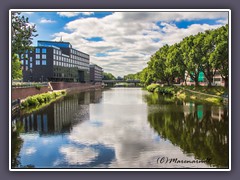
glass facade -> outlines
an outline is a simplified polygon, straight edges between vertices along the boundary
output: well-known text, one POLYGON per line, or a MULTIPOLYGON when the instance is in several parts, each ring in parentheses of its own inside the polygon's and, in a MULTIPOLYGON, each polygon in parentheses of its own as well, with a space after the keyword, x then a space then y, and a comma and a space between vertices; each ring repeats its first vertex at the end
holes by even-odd
POLYGON ((70 43, 66 42, 61 42, 47 41, 38 41, 38 46, 45 47, 51 47, 55 46, 61 48, 71 48, 72 47, 70 43))

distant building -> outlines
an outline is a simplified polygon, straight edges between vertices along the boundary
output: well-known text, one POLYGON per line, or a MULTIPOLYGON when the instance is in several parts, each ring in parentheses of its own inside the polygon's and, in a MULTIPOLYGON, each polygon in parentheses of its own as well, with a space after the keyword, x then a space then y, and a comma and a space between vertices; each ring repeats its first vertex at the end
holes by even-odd
POLYGON ((73 48, 69 42, 65 42, 59 41, 61 42, 51 41, 38 41, 38 45, 31 50, 26 52, 25 57, 23 53, 21 56, 21 61, 23 73, 23 81, 33 81, 37 82, 42 81, 56 81, 79 82, 89 82, 90 80, 89 76, 90 72, 89 67, 89 60, 90 58, 88 54, 84 53, 73 48))
POLYGON ((91 64, 90 67, 90 81, 93 82, 102 82, 103 74, 103 72, 102 67, 99 66, 95 64, 91 64))
MULTIPOLYGON (((224 80, 221 76, 218 71, 217 71, 213 77, 212 85, 219 86, 224 86, 225 84, 224 80)), ((198 79, 199 85, 203 86, 207 86, 208 84, 208 82, 203 72, 201 71, 200 71, 198 79)), ((195 84, 194 80, 192 80, 188 73, 189 72, 185 72, 186 84, 189 85, 195 85, 195 84)))

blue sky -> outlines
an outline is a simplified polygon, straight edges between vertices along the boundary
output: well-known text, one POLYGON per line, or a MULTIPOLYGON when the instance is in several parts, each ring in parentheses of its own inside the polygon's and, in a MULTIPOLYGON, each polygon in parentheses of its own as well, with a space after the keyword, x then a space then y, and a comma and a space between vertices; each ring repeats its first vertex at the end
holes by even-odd
POLYGON ((52 40, 59 41, 62 36, 63 41, 67 41, 71 43, 73 47, 90 55, 90 61, 103 67, 104 71, 113 73, 116 76, 122 76, 131 73, 135 73, 145 68, 151 55, 162 46, 166 43, 170 45, 180 41, 185 37, 191 35, 210 29, 214 29, 224 25, 228 22, 228 12, 139 12, 90 12, 72 11, 70 12, 24 12, 23 15, 29 17, 30 23, 36 24, 38 36, 34 39, 33 45, 36 45, 37 40, 52 40))

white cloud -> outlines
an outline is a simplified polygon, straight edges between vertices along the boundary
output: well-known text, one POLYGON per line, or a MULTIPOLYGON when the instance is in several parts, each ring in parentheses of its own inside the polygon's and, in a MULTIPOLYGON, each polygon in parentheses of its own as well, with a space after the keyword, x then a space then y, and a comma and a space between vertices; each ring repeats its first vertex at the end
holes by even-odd
POLYGON ((35 153, 36 152, 36 148, 34 147, 30 147, 26 149, 24 153, 27 155, 31 155, 35 153))
POLYGON ((40 23, 46 24, 49 23, 56 23, 56 21, 49 19, 41 18, 40 23))
MULTIPOLYGON (((97 158, 98 152, 90 148, 79 148, 72 146, 63 146, 65 147, 61 147, 59 151, 65 156, 65 159, 69 164, 74 165, 79 165, 91 162, 96 156, 97 158)), ((58 161, 53 164, 56 165, 61 162, 58 161)))
MULTIPOLYGON (((111 90, 103 92, 103 98, 101 101, 101 106, 98 104, 90 104, 89 120, 74 126, 68 137, 71 143, 89 146, 92 145, 100 145, 114 150, 115 158, 107 160, 109 163, 108 168, 151 168, 149 167, 167 168, 182 167, 182 164, 157 164, 156 161, 159 156, 170 157, 186 160, 194 160, 194 155, 185 155, 179 147, 172 144, 160 137, 160 141, 156 143, 155 139, 159 136, 145 120, 148 119, 149 109, 143 99, 143 94, 148 92, 142 92, 139 88, 139 91, 134 90, 132 93, 128 91, 116 89, 111 89, 111 90), (91 122, 95 120, 98 119, 102 126, 92 126, 91 122), (123 98, 127 95, 129 98, 123 98), (117 93, 113 93, 113 91, 117 91, 117 93), (134 107, 131 105, 134 104, 134 107), (128 110, 131 109, 131 112, 128 110), (124 116, 120 115, 124 114, 124 116)), ((193 164, 192 166, 199 167, 199 166, 207 168, 209 166, 205 164, 193 164)), ((74 158, 77 159, 78 155, 74 158)))
POLYGON ((57 12, 58 15, 68 17, 72 17, 80 15, 78 14, 84 14, 82 15, 88 16, 94 14, 94 12, 57 12))
MULTIPOLYGON (((74 48, 87 53, 90 54, 90 61, 103 67, 104 71, 112 72, 115 76, 122 75, 120 76, 130 73, 135 73, 141 70, 145 67, 150 56, 165 44, 171 45, 182 40, 184 37, 210 29, 214 29, 221 26, 223 21, 227 21, 228 14, 224 12, 117 12, 99 19, 95 17, 83 18, 77 19, 66 24, 65 27, 66 32, 58 32, 53 35, 53 40, 58 40, 62 35, 64 41, 68 41, 72 44, 74 48), (215 19, 218 24, 214 25, 204 24, 195 24, 191 25, 186 28, 178 28, 173 22, 184 20, 187 21, 194 20, 198 20, 200 19, 215 19), (93 37, 101 37, 104 41, 96 42, 86 40, 86 38, 90 38, 93 37), (96 55, 99 53, 103 53, 108 55, 105 57, 100 57, 96 55), (117 52, 111 52, 112 49, 117 49, 117 52), (118 62, 118 64, 113 64, 113 62, 118 62), (220 18, 222 21, 217 22, 220 18), (159 41, 153 41, 157 39, 159 41)), ((70 12, 71 15, 81 12, 70 12)))

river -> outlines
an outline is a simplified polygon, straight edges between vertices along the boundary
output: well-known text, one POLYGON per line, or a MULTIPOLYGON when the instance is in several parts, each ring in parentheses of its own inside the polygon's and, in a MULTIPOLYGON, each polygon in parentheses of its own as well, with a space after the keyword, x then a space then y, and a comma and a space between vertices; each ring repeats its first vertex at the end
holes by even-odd
POLYGON ((192 102, 185 102, 177 100, 172 97, 149 93, 139 88, 113 88, 107 90, 86 92, 71 94, 41 110, 28 114, 22 114, 12 120, 12 125, 18 133, 12 136, 12 168, 228 168, 229 164, 229 158, 228 107, 208 104, 199 104, 192 102))

